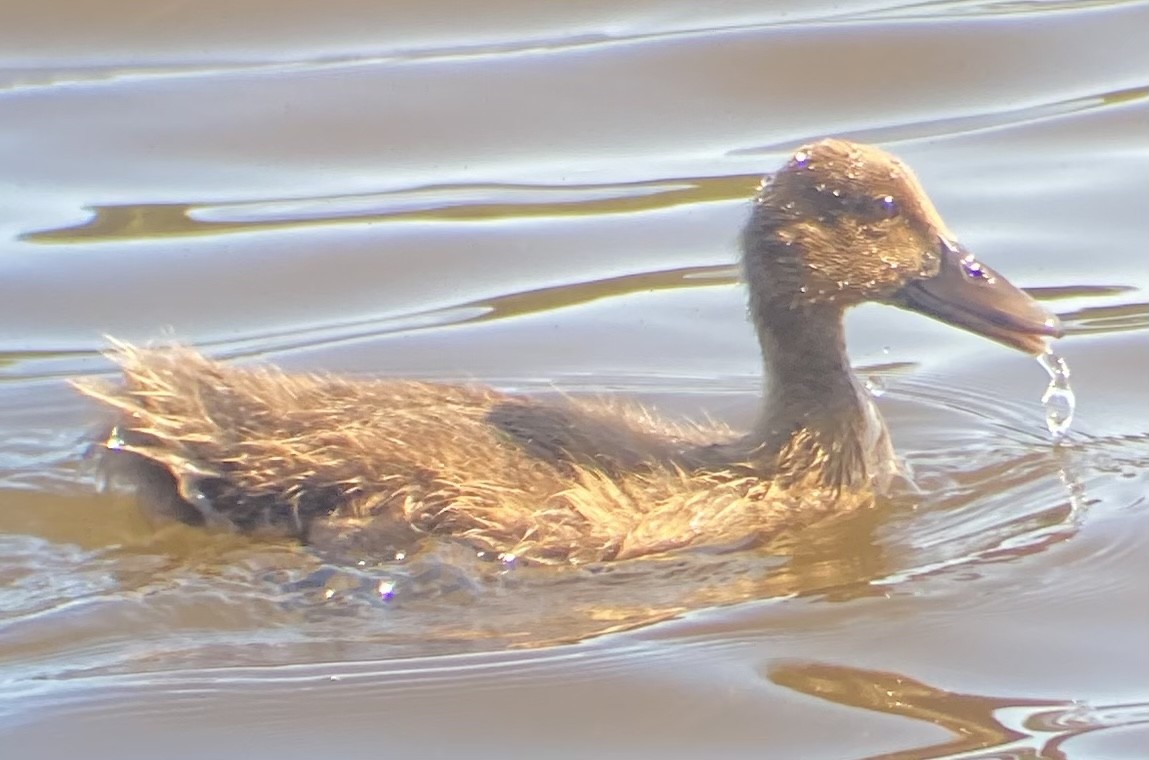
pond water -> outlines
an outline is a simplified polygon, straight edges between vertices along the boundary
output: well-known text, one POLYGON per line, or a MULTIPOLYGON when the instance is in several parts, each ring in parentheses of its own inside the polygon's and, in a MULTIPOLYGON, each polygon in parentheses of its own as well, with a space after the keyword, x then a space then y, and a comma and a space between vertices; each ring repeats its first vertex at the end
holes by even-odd
POLYGON ((1149 4, 1142 2, 685 2, 577 3, 254 2, 44 3, 10 8, 0 29, 0 513, 0 740, 18 756, 146 758, 443 756, 893 758, 1134 758, 1149 744, 1149 158, 1149 4), (482 564, 458 547, 439 546, 398 562, 341 565, 298 548, 147 523, 125 492, 101 490, 82 453, 99 411, 68 388, 69 377, 110 371, 104 335, 139 341, 174 336, 218 357, 353 374, 473 380, 521 393, 614 393, 674 414, 747 424, 758 404, 760 363, 734 266, 739 228, 756 182, 800 143, 831 134, 883 145, 909 162, 964 245, 1060 314, 1078 410, 1063 444, 1051 443, 1040 398, 1048 377, 1034 360, 977 337, 886 306, 860 307, 848 320, 851 359, 876 386, 898 450, 913 468, 921 495, 788 536, 765 552, 691 553, 597 567, 553 569, 482 564))

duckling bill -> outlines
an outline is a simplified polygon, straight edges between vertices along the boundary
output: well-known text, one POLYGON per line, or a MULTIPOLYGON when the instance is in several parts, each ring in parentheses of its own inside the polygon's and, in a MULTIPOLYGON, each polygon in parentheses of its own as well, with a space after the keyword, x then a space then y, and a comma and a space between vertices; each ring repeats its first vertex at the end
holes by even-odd
POLYGON ((761 414, 748 431, 664 421, 643 408, 615 402, 574 399, 543 401, 477 386, 287 374, 273 367, 240 368, 210 360, 188 347, 142 348, 117 342, 111 354, 123 371, 118 382, 82 379, 75 386, 115 412, 111 432, 98 446, 110 468, 133 481, 145 505, 186 522, 301 540, 320 549, 386 557, 431 535, 462 541, 482 551, 550 563, 620 560, 697 545, 749 545, 830 515, 867 506, 898 466, 880 414, 850 368, 844 342, 843 313, 855 304, 873 300, 917 311, 1028 353, 1037 354, 1061 331, 1056 317, 960 246, 907 166, 876 147, 829 139, 802 147, 760 186, 742 236, 742 267, 763 358, 766 383, 761 414))

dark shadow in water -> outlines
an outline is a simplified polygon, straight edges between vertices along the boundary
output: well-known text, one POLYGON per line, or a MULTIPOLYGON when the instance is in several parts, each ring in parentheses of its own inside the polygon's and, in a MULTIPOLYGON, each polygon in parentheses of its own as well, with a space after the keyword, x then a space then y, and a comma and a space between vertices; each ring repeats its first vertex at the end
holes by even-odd
POLYGON ((1067 756, 1061 747, 1067 740, 1090 732, 1149 723, 1149 703, 1138 703, 1092 706, 1071 700, 1038 700, 959 693, 938 688, 897 673, 813 662, 773 661, 759 671, 774 684, 835 703, 925 721, 954 733, 955 739, 913 749, 871 756, 866 760, 923 760, 956 756, 971 760, 975 758, 1010 758, 1040 760, 1064 760, 1067 756))

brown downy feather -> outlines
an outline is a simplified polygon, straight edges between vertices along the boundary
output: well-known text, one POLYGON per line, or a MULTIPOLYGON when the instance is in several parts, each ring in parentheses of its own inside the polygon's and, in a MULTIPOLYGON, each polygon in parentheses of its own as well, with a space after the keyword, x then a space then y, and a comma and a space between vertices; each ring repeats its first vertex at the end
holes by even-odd
POLYGON ((639 406, 563 399, 550 404, 482 388, 401 380, 353 380, 321 375, 291 375, 271 367, 241 368, 215 362, 186 347, 142 348, 118 342, 110 356, 123 368, 122 384, 86 378, 75 382, 77 389, 119 411, 105 447, 109 456, 128 460, 136 474, 178 493, 154 496, 176 502, 180 519, 297 537, 321 547, 372 550, 381 545, 406 547, 422 533, 457 537, 479 549, 547 562, 590 561, 630 558, 692 545, 754 540, 844 507, 837 495, 823 488, 777 488, 750 465, 720 466, 712 462, 715 442, 734 437, 719 425, 669 425, 639 406))

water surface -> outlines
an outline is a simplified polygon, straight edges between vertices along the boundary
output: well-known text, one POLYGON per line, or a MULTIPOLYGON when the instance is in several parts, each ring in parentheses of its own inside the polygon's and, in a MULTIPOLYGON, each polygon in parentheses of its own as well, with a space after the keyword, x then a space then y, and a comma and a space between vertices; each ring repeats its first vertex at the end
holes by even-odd
POLYGON ((1148 738, 1149 410, 1149 172, 1146 2, 730 3, 719 9, 674 2, 535 4, 208 3, 43 3, 12 10, 0 33, 0 521, 0 737, 27 757, 376 757, 383 751, 439 755, 875 757, 1142 757, 1148 738), (799 143, 831 134, 880 143, 910 162, 963 244, 1060 314, 1079 407, 1069 436, 1054 447, 1044 426, 1042 369, 1029 358, 914 315, 874 305, 849 317, 854 365, 885 389, 879 401, 922 494, 793 536, 761 553, 692 552, 645 562, 562 570, 502 566, 443 545, 395 562, 339 563, 300 549, 147 524, 124 492, 99 492, 81 453, 98 412, 68 389, 69 376, 109 371, 103 335, 142 341, 171 334, 220 357, 358 374, 477 380, 522 393, 614 393, 653 404, 669 415, 712 416, 739 427, 753 417, 760 385, 758 357, 734 269, 737 234, 755 183, 799 143))

